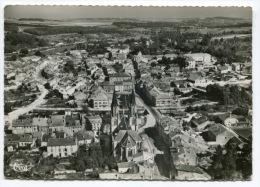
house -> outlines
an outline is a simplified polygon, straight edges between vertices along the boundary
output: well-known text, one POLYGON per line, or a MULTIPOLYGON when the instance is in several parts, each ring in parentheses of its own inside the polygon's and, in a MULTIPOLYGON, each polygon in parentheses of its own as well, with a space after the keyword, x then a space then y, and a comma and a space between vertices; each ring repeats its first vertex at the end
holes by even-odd
POLYGON ((171 117, 167 116, 163 116, 157 123, 157 131, 160 137, 161 137, 165 144, 169 145, 167 146, 172 146, 172 143, 171 138, 169 134, 170 132, 174 131, 174 130, 179 128, 180 126, 179 122, 175 119, 171 117))
POLYGON ((132 130, 120 130, 113 142, 113 144, 114 156, 119 158, 122 160, 126 160, 127 158, 132 156, 138 153, 138 150, 141 149, 141 145, 142 139, 136 131, 132 130))
POLYGON ((187 56, 186 59, 187 64, 188 62, 188 66, 185 68, 189 69, 193 69, 197 66, 195 66, 196 64, 195 60, 190 56, 187 56))
POLYGON ((84 127, 81 123, 80 116, 77 114, 73 114, 75 115, 66 115, 65 118, 65 122, 64 131, 66 135, 66 136, 71 137, 72 137, 75 132, 83 131, 84 127))
POLYGON ((205 63, 206 62, 212 62, 212 58, 210 54, 204 53, 189 53, 191 54, 186 54, 183 56, 188 57, 192 57, 195 61, 195 63, 201 62, 205 63))
POLYGON ((8 152, 13 152, 18 148, 18 144, 20 137, 18 134, 5 134, 4 137, 4 145, 8 152))
POLYGON ((241 139, 246 142, 248 142, 252 141, 252 127, 244 127, 242 128, 232 128, 232 129, 239 137, 241 139))
POLYGON ((125 53, 121 52, 123 53, 118 53, 116 58, 116 62, 122 63, 125 62, 126 58, 127 60, 127 53, 125 53))
POLYGON ((232 70, 237 72, 240 71, 241 71, 241 67, 240 63, 232 63, 232 70))
POLYGON ((92 131, 78 131, 80 132, 75 132, 73 135, 74 138, 77 138, 78 144, 79 146, 85 144, 89 145, 90 144, 93 142, 94 142, 94 132, 92 131))
POLYGON ((50 119, 49 132, 52 133, 59 132, 63 131, 64 133, 65 121, 65 116, 63 115, 52 115, 50 119))
POLYGON ((212 124, 208 129, 208 138, 209 142, 207 143, 211 143, 219 145, 225 145, 229 140, 235 136, 233 133, 220 124, 212 124))
POLYGON ((41 133, 48 134, 49 132, 49 125, 51 120, 49 119, 51 118, 48 118, 44 117, 46 118, 36 117, 32 119, 32 125, 38 128, 38 132, 43 132, 41 133))
POLYGON ((131 92, 131 91, 134 87, 134 85, 132 81, 133 80, 126 80, 124 81, 118 81, 114 82, 114 87, 116 92, 131 92))
POLYGON ((128 74, 121 72, 117 73, 114 74, 109 76, 109 79, 110 83, 117 82, 115 81, 120 81, 131 80, 131 76, 128 74))
POLYGON ((187 142, 182 141, 181 137, 179 136, 178 136, 174 138, 174 146, 170 148, 171 155, 175 166, 178 165, 182 164, 187 165, 197 166, 198 162, 198 158, 194 148, 188 145, 187 142))
POLYGON ((134 155, 127 158, 129 162, 130 161, 134 161, 136 163, 140 163, 147 162, 152 164, 153 162, 154 164, 154 160, 155 154, 153 153, 148 152, 144 151, 142 151, 134 155))
POLYGON ((86 127, 88 130, 92 130, 94 132, 94 136, 98 135, 97 134, 98 131, 99 133, 102 123, 102 118, 98 115, 94 115, 96 116, 85 116, 86 122, 86 127))
POLYGON ((93 102, 93 108, 96 109, 106 109, 110 108, 109 104, 109 100, 108 96, 104 93, 101 92, 99 93, 95 96, 94 95, 93 102))
POLYGON ((59 157, 61 158, 71 156, 75 153, 77 152, 78 148, 77 140, 76 140, 73 138, 50 138, 47 144, 47 150, 48 156, 53 155, 53 157, 59 157))
POLYGON ((200 131, 202 130, 212 122, 208 121, 207 117, 203 116, 202 116, 198 118, 194 118, 194 116, 191 121, 192 126, 196 128, 196 129, 200 131))
POLYGON ((221 66, 217 66, 219 67, 217 69, 218 73, 222 74, 226 74, 226 73, 230 72, 229 68, 225 65, 221 66))
POLYGON ((230 114, 222 114, 218 115, 218 117, 222 124, 228 127, 230 127, 237 126, 239 122, 238 118, 237 117, 237 116, 230 114))
POLYGON ((31 148, 35 145, 34 143, 34 139, 32 135, 28 134, 20 134, 20 136, 19 134, 20 138, 18 142, 18 146, 22 148, 31 148))
POLYGON ((38 130, 37 126, 33 126, 33 125, 32 121, 33 122, 31 118, 24 118, 26 119, 21 119, 13 120, 12 125, 12 130, 13 134, 23 134, 37 132, 38 130))
POLYGON ((252 74, 252 63, 245 63, 244 65, 243 63, 242 71, 243 73, 248 74, 252 74))
POLYGON ((169 66, 171 67, 168 69, 169 71, 177 73, 180 72, 180 68, 178 64, 170 64, 169 66))
POLYGON ((207 79, 203 77, 197 73, 194 73, 190 75, 187 79, 187 81, 192 83, 193 86, 198 86, 205 87, 209 84, 212 84, 212 81, 207 79))
POLYGON ((123 67, 124 71, 126 74, 130 74, 131 76, 135 76, 135 73, 134 68, 132 63, 127 63, 129 64, 123 64, 123 67))
POLYGON ((151 96, 154 101, 155 99, 155 106, 160 107, 172 106, 175 102, 173 95, 173 93, 166 93, 162 92, 155 87, 153 87, 149 92, 149 93, 151 96))

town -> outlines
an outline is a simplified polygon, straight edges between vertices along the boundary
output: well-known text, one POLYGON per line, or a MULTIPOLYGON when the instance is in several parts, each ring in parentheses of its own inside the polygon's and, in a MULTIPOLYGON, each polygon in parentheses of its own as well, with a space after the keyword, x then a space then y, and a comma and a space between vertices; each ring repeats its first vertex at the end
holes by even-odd
POLYGON ((220 17, 203 19, 170 21, 157 21, 126 19, 89 19, 66 21, 31 19, 5 19, 4 105, 5 118, 4 137, 4 174, 7 179, 43 179, 120 180, 250 180, 252 173, 252 38, 252 25, 251 20, 220 17), (88 26, 76 26, 72 24, 77 21, 80 23, 89 22, 93 23, 100 22, 100 25, 88 26))

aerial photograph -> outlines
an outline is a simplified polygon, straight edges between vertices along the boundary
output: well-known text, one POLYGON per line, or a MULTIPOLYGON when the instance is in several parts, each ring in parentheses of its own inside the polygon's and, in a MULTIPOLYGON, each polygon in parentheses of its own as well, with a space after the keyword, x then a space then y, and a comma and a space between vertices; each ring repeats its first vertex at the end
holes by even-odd
POLYGON ((6 180, 96 180, 193 181, 251 181, 253 176, 252 167, 252 51, 252 7, 155 7, 55 6, 9 5, 4 8, 4 97, 3 158, 2 163, 6 180))

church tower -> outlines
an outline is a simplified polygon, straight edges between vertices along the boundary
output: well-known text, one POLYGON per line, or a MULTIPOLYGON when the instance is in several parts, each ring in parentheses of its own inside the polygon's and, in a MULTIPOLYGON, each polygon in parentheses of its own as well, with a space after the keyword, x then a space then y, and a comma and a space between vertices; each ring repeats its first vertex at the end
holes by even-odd
POLYGON ((135 93, 134 89, 132 89, 132 93, 130 94, 129 101, 129 124, 131 127, 131 129, 136 131, 138 130, 137 121, 138 120, 137 117, 136 104, 135 97, 135 93))
POLYGON ((115 131, 114 130, 117 128, 119 121, 119 108, 116 94, 115 89, 114 89, 112 101, 111 106, 111 133, 115 131))
POLYGON ((116 94, 115 89, 114 89, 112 101, 111 106, 111 117, 117 117, 118 115, 118 105, 117 98, 116 94))
POLYGON ((132 92, 130 96, 129 107, 129 117, 135 117, 136 111, 136 105, 135 96, 135 92, 133 88, 132 91, 132 92))

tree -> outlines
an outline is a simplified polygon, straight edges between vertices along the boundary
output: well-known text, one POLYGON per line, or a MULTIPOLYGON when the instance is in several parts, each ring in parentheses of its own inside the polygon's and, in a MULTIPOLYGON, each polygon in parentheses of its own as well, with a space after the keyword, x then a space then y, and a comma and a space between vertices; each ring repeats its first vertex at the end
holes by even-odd
POLYGON ((16 61, 17 59, 17 55, 13 54, 11 57, 11 61, 16 61))
POLYGON ((109 52, 108 60, 112 60, 112 59, 113 55, 112 57, 112 52, 109 52))
POLYGON ((47 89, 51 89, 50 83, 48 81, 45 85, 44 83, 44 87, 47 89))
POLYGON ((35 55, 38 56, 42 56, 42 54, 39 50, 35 52, 35 55))
POLYGON ((64 71, 67 73, 74 72, 75 68, 74 67, 73 61, 69 60, 68 60, 64 66, 64 71))
POLYGON ((113 69, 114 68, 116 72, 122 72, 123 68, 123 64, 119 64, 117 61, 117 63, 113 65, 113 69))
POLYGON ((91 112, 88 105, 83 105, 82 107, 82 111, 87 114, 89 114, 91 112))
POLYGON ((174 59, 173 62, 175 64, 179 65, 179 66, 181 70, 187 66, 188 66, 188 61, 187 63, 186 58, 182 57, 178 57, 174 59))
POLYGON ((23 56, 26 56, 29 52, 27 48, 23 48, 20 50, 20 54, 23 56))

